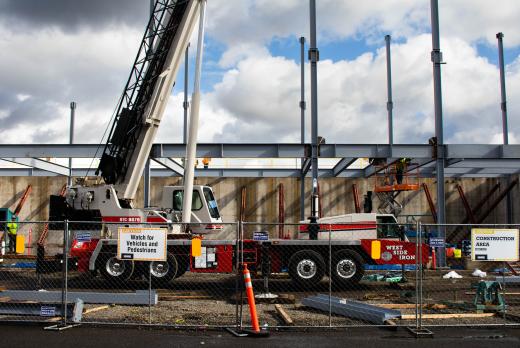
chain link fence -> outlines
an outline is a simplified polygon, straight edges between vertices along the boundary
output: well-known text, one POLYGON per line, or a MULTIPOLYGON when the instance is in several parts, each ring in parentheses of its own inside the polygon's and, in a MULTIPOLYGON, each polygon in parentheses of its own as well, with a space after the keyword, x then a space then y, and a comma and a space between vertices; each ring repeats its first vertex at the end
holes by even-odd
MULTIPOLYGON (((515 264, 471 261, 467 240, 472 228, 518 228, 518 226, 490 226, 358 223, 332 224, 265 224, 247 222, 215 225, 192 224, 180 225, 74 222, 19 222, 17 253, 11 253, 3 243, 0 270, 0 321, 45 322, 59 324, 82 323, 210 328, 219 327, 243 328, 252 327, 250 310, 252 298, 248 298, 244 281, 245 267, 251 275, 256 314, 261 327, 272 328, 348 327, 359 326, 403 326, 416 328, 458 325, 520 325, 520 292, 514 278, 515 264), (142 228, 156 232, 165 228, 166 242, 163 259, 156 261, 127 258, 119 230, 122 226, 127 229, 142 228), (438 236, 445 231, 448 243, 439 245, 438 236)), ((130 246, 145 245, 130 239, 130 246)))
MULTIPOLYGON (((422 237, 421 242, 429 245, 432 260, 428 266, 423 272, 419 286, 421 310, 418 317, 422 326, 439 326, 462 325, 480 326, 503 325, 514 325, 520 323, 520 284, 518 274, 518 262, 490 261, 478 261, 472 260, 472 247, 471 236, 473 230, 481 230, 496 231, 512 229, 518 231, 519 225, 477 225, 465 224, 427 225, 423 224, 419 226, 422 237), (437 240, 446 241, 442 246, 437 246, 437 240)), ((518 244, 514 247, 518 253, 518 244)))

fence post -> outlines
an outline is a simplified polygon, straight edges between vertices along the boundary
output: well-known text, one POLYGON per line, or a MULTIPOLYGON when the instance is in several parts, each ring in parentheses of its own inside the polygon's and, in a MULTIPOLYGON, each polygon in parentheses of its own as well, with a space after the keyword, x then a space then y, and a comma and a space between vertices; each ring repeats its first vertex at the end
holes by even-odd
POLYGON ((420 275, 419 268, 419 245, 420 225, 418 221, 416 223, 416 251, 415 256, 416 254, 415 273, 415 312, 416 326, 416 330, 419 330, 419 273, 420 275))
POLYGON ((332 291, 332 268, 331 270, 332 262, 332 257, 331 230, 331 224, 328 225, 329 243, 329 255, 328 259, 329 273, 329 327, 332 327, 332 311, 331 307, 332 305, 331 301, 332 291))
POLYGON ((507 309, 507 305, 504 305, 507 303, 506 298, 506 287, 505 276, 506 262, 504 261, 502 265, 502 295, 504 303, 503 314, 504 326, 508 325, 507 324, 507 315, 506 313, 507 309))
POLYGON ((238 329, 240 327, 239 310, 239 286, 240 278, 239 274, 240 264, 240 253, 239 236, 240 226, 239 222, 235 222, 235 251, 236 249, 235 266, 236 277, 235 284, 235 325, 238 329))
POLYGON ((423 296, 423 265, 422 258, 423 260, 422 253, 423 247, 422 243, 423 243, 422 239, 423 235, 422 223, 420 221, 419 223, 419 329, 422 330, 422 326, 423 296))
POLYGON ((63 276, 62 285, 62 302, 63 326, 67 326, 67 298, 68 276, 68 254, 69 232, 69 221, 65 219, 64 224, 64 232, 63 253, 63 257, 62 278, 63 276))
MULTIPOLYGON (((149 301, 149 305, 148 303, 149 309, 149 314, 148 312, 149 319, 148 321, 150 326, 152 322, 152 274, 151 276, 152 267, 151 260, 148 264, 148 281, 149 301)), ((168 262, 168 259, 166 259, 166 262, 168 262)))
POLYGON ((240 268, 243 266, 244 260, 244 253, 243 238, 244 228, 243 221, 239 221, 239 244, 238 242, 239 249, 239 253, 237 257, 240 261, 239 267, 237 270, 237 277, 239 281, 240 293, 239 302, 240 300, 239 317, 239 329, 242 330, 243 328, 243 290, 242 286, 243 280, 243 276, 240 268))

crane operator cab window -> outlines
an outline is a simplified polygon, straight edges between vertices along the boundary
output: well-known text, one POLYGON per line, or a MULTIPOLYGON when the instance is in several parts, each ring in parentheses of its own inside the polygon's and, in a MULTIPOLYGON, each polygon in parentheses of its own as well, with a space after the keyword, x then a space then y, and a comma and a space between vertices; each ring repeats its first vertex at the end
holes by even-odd
POLYGON ((386 238, 391 239, 401 239, 403 236, 403 231, 396 221, 393 216, 377 216, 377 237, 382 239, 386 238))
MULTIPOLYGON (((214 220, 212 219, 220 219, 220 215, 217 203, 213 194, 212 190, 208 187, 204 187, 201 189, 197 189, 193 190, 192 203, 192 211, 197 212, 198 210, 197 217, 203 221, 209 221, 208 219, 214 220), (204 206, 207 206, 207 212, 204 207, 204 206)), ((183 190, 174 190, 173 193, 173 201, 172 207, 174 211, 183 211, 183 190)))
MULTIPOLYGON (((173 192, 173 204, 172 206, 174 211, 182 211, 183 209, 183 191, 181 190, 177 190, 173 192)), ((192 208, 191 206, 192 211, 197 211, 201 209, 202 209, 203 205, 199 192, 196 190, 193 191, 192 200, 192 208)))
POLYGON ((209 213, 212 218, 216 219, 220 218, 220 216, 218 208, 217 203, 212 192, 210 188, 206 187, 203 188, 203 193, 208 206, 209 213))

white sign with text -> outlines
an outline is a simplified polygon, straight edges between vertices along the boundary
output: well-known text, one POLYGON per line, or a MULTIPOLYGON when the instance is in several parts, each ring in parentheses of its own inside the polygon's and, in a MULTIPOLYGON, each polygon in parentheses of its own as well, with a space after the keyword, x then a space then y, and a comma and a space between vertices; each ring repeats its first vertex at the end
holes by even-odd
POLYGON ((482 229, 478 228, 471 231, 472 261, 519 261, 519 229, 482 229))
POLYGON ((118 258, 122 260, 153 261, 166 261, 167 245, 167 229, 161 228, 134 228, 120 227, 118 230, 118 258))

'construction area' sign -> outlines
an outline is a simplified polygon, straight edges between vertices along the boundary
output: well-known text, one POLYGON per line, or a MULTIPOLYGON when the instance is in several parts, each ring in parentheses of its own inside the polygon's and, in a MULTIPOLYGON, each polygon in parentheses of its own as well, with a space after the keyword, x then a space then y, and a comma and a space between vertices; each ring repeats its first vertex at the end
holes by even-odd
POLYGON ((471 235, 472 259, 474 261, 519 261, 519 229, 472 229, 471 235))
POLYGON ((120 227, 118 230, 118 258, 125 260, 150 261, 166 261, 167 243, 167 230, 163 228, 132 228, 120 227))

